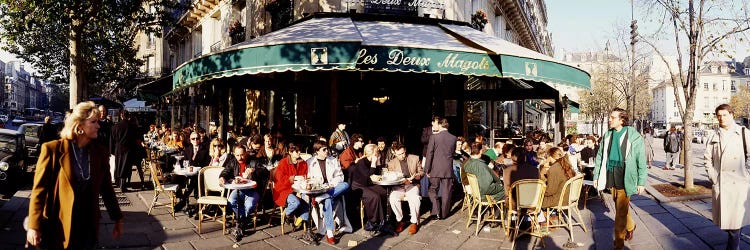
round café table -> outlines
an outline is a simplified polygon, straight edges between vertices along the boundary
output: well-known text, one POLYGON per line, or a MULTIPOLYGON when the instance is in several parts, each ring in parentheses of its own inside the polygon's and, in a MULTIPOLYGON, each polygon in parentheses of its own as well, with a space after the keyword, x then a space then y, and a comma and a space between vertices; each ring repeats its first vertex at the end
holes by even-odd
MULTIPOLYGON (((391 217, 390 219, 390 215, 392 211, 389 200, 388 200, 390 196, 392 191, 392 187, 400 185, 403 185, 404 180, 406 179, 402 177, 402 178, 395 180, 390 180, 372 181, 374 184, 382 186, 386 189, 386 219, 385 217, 386 223, 390 223, 391 217)), ((389 230, 387 231, 392 231, 391 234, 396 235, 395 231, 389 230)))
MULTIPOLYGON (((302 194, 308 197, 308 204, 311 204, 310 208, 315 209, 316 213, 320 215, 320 212, 318 206, 312 206, 312 201, 318 196, 328 192, 334 188, 329 186, 325 188, 308 190, 305 188, 301 188, 296 185, 292 185, 293 190, 297 193, 302 194)), ((301 237, 295 238, 309 244, 319 245, 319 237, 315 234, 312 233, 312 216, 309 216, 308 219, 308 224, 311 226, 308 226, 306 232, 301 237)), ((310 211, 311 215, 312 215, 312 211, 310 211)))

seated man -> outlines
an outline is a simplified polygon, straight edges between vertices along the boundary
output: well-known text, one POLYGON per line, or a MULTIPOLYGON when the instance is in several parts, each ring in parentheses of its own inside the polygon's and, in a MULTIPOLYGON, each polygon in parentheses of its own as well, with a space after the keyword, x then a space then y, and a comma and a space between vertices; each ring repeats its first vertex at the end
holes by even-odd
MULTIPOLYGON (((316 140, 313 145, 313 149, 316 155, 307 160, 308 170, 308 179, 319 180, 323 183, 333 187, 329 192, 316 196, 312 205, 316 207, 316 203, 324 203, 323 209, 325 230, 320 230, 319 233, 325 233, 327 242, 331 244, 337 244, 333 232, 335 227, 334 222, 334 200, 340 197, 343 193, 349 189, 349 184, 344 181, 344 177, 338 159, 328 156, 328 149, 326 141, 316 140)), ((343 221, 348 220, 344 217, 343 221)))
POLYGON ((400 186, 393 187, 392 191, 389 197, 389 202, 398 222, 396 229, 397 234, 404 230, 404 223, 402 220, 404 216, 401 205, 401 200, 406 196, 409 206, 411 215, 410 219, 409 234, 414 234, 418 231, 418 227, 419 210, 421 203, 419 195, 419 180, 423 177, 424 173, 422 167, 419 156, 410 154, 407 157, 404 145, 397 143, 393 147, 395 158, 387 163, 389 172, 398 172, 402 173, 405 179, 404 184, 400 186))
POLYGON ((293 226, 296 228, 300 226, 302 222, 309 219, 309 206, 301 199, 293 193, 292 186, 295 176, 307 177, 308 167, 306 162, 300 158, 300 153, 299 149, 294 143, 290 143, 287 148, 287 157, 280 160, 278 166, 275 171, 275 183, 273 193, 273 197, 274 201, 278 206, 282 206, 286 205, 285 213, 288 218, 291 215, 296 211, 300 216, 294 221, 293 226))
MULTIPOLYGON (((229 157, 224 164, 224 169, 220 175, 219 181, 221 184, 230 183, 243 182, 247 180, 254 180, 257 178, 256 167, 263 167, 251 162, 247 162, 247 154, 244 146, 240 145, 236 145, 233 150, 233 157, 229 157)), ((249 222, 248 216, 258 203, 259 197, 257 188, 232 190, 229 195, 229 202, 232 209, 236 215, 238 223, 236 228, 241 232, 249 222), (243 204, 243 209, 239 211, 239 203, 241 200, 243 204)))
POLYGON ((377 168, 379 153, 375 144, 369 144, 364 147, 364 157, 358 161, 351 167, 349 168, 352 190, 357 190, 362 192, 362 199, 367 220, 367 226, 364 226, 365 230, 371 231, 371 236, 376 236, 380 235, 385 216, 384 215, 384 205, 382 201, 386 194, 386 190, 381 186, 373 184, 370 176, 376 174, 378 170, 377 168))
POLYGON ((502 201, 505 197, 505 190, 502 179, 493 172, 484 161, 481 160, 482 155, 481 151, 482 149, 482 143, 474 142, 471 147, 470 159, 465 163, 464 167, 467 173, 474 174, 477 178, 480 193, 482 201, 486 201, 486 195, 492 196, 495 201, 502 201))

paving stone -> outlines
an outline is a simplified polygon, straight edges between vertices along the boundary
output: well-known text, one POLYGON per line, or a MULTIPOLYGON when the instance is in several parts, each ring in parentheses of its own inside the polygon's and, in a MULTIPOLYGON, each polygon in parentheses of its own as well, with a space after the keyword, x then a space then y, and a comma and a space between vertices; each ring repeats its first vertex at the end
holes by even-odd
POLYGON ((596 250, 608 250, 613 248, 612 241, 613 243, 614 238, 613 233, 614 235, 614 231, 611 229, 605 229, 601 230, 594 230, 594 236, 595 242, 600 243, 595 245, 596 250))
POLYGON ((153 242, 160 240, 163 240, 163 242, 169 242, 167 243, 175 242, 188 241, 194 239, 194 237, 197 237, 197 232, 192 229, 187 229, 169 230, 165 231, 165 234, 156 236, 152 239, 150 234, 149 237, 153 242))
MULTIPOLYGON (((190 241, 195 248, 198 249, 209 249, 225 247, 230 247, 235 243, 227 237, 212 237, 214 238, 202 239, 190 241)), ((243 241, 245 240, 244 238, 243 241)))
POLYGON ((691 208, 687 206, 676 206, 672 207, 665 207, 666 210, 677 218, 684 218, 691 217, 702 216, 701 214, 691 208))
POLYGON ((437 237, 443 234, 448 231, 448 227, 432 225, 432 226, 427 227, 427 226, 422 228, 419 233, 411 237, 409 240, 426 244, 430 242, 431 241, 433 237, 437 237))
POLYGON ((598 229, 602 229, 613 228, 614 226, 614 220, 596 220, 595 222, 594 220, 593 228, 598 229))
MULTIPOLYGON (((403 243, 397 245, 392 248, 389 249, 394 250, 410 250, 426 248, 427 246, 426 244, 413 241, 410 240, 406 240, 402 242, 403 243)), ((363 248, 352 248, 355 249, 365 249, 363 248)))
POLYGON ((184 250, 195 249, 190 242, 186 241, 182 242, 175 242, 162 245, 162 246, 164 249, 165 250, 184 250))
POLYGON ((727 237, 727 233, 717 227, 704 227, 693 230, 693 233, 702 240, 709 245, 717 245, 721 244, 726 243, 727 237))
POLYGON ((265 240, 266 242, 276 248, 283 249, 292 249, 304 246, 305 245, 307 245, 301 241, 292 239, 292 238, 287 235, 284 236, 276 237, 265 240))
POLYGON ((496 249, 500 248, 501 245, 502 247, 502 241, 491 241, 472 237, 465 241, 458 249, 474 250, 477 249, 496 249))
POLYGON ((638 214, 638 215, 645 214, 667 213, 668 211, 661 206, 659 205, 653 205, 651 206, 638 206, 632 207, 632 210, 638 214))
POLYGON ((455 249, 457 248, 470 237, 455 234, 450 232, 444 231, 443 233, 437 234, 432 235, 431 240, 427 243, 431 249, 455 249))
POLYGON ((704 217, 690 217, 686 218, 680 218, 679 221, 683 223, 686 227, 692 230, 694 230, 698 228, 707 227, 716 227, 712 221, 704 217))
POLYGON ((163 228, 165 228, 169 230, 190 229, 196 229, 197 231, 197 227, 189 221, 185 219, 181 219, 175 220, 169 219, 167 220, 160 220, 160 224, 161 224, 163 228))
POLYGON ((656 201, 648 199, 640 199, 632 200, 631 198, 630 203, 631 207, 636 206, 642 207, 645 206, 649 206, 660 205, 656 201))
POLYGON ((661 245, 663 249, 709 249, 709 246, 704 243, 694 234, 690 233, 675 235, 661 236, 656 237, 657 242, 661 245))

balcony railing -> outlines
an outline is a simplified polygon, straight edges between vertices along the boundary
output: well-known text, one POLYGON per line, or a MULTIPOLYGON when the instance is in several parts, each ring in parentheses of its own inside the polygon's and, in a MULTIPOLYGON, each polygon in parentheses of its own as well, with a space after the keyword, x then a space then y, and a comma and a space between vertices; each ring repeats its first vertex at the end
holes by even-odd
POLYGON ((146 70, 145 75, 147 77, 153 77, 155 78, 163 76, 168 74, 171 73, 171 68, 167 67, 163 67, 159 68, 150 68, 146 70))
POLYGON ((202 55, 202 51, 198 50, 200 51, 196 51, 193 57, 194 58, 200 57, 202 55))
POLYGON ((221 50, 222 41, 218 41, 216 42, 212 45, 210 47, 210 51, 211 53, 216 52, 221 50))

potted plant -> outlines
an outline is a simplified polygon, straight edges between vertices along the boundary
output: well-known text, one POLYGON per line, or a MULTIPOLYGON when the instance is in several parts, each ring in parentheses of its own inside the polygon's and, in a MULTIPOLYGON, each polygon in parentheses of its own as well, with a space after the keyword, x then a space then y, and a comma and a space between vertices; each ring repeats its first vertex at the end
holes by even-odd
POLYGON ((231 39, 231 43, 234 44, 245 41, 245 27, 241 24, 240 20, 236 20, 229 26, 228 31, 231 39))
POLYGON ((475 12, 471 17, 471 26, 475 29, 482 31, 488 22, 487 13, 486 15, 485 11, 480 9, 475 12))

